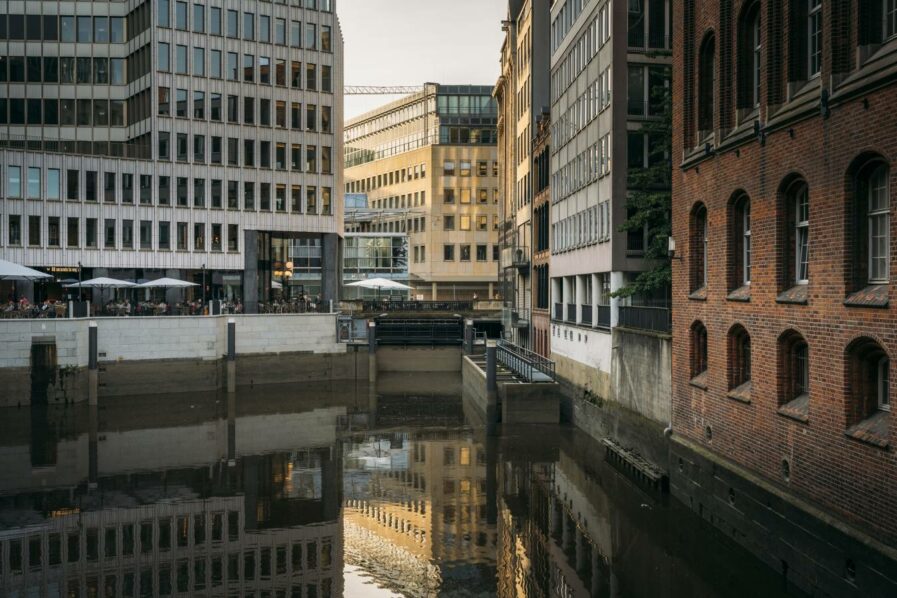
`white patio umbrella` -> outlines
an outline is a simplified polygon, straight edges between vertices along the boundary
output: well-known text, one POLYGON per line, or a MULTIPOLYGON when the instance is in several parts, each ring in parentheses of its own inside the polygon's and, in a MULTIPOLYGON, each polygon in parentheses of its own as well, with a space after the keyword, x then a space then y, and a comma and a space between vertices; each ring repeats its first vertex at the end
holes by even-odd
POLYGON ((171 278, 160 278, 160 279, 148 281, 137 285, 137 288, 185 288, 199 286, 198 284, 194 283, 171 278))
POLYGON ((46 274, 38 271, 15 263, 0 259, 0 280, 7 280, 32 281, 53 278, 52 274, 46 274))
POLYGON ((271 287, 273 289, 282 289, 283 287, 282 283, 279 282, 275 280, 272 280, 271 287))
POLYGON ((376 289, 378 297, 380 293, 381 289, 390 290, 399 290, 406 291, 411 289, 411 287, 402 283, 393 280, 382 278, 372 278, 349 283, 345 286, 369 289, 376 289))
POLYGON ((137 286, 136 284, 131 282, 104 277, 100 277, 78 283, 66 285, 65 288, 94 288, 98 289, 121 288, 131 288, 137 286))

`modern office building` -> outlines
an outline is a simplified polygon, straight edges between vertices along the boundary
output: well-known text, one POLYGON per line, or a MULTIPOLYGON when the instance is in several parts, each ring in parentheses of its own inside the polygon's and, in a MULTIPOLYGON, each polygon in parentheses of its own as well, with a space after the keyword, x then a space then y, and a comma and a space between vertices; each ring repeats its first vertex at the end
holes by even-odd
MULTIPOLYGON (((628 216, 629 172, 646 166, 651 142, 641 130, 644 123, 660 117, 664 110, 663 95, 654 91, 669 84, 670 46, 670 1, 658 0, 625 3, 602 0, 556 0, 551 7, 551 138, 550 142, 551 244, 550 268, 552 307, 551 351, 560 379, 603 397, 611 396, 612 330, 618 323, 618 309, 622 301, 609 296, 651 266, 644 258, 645 232, 620 232, 628 216)), ((634 296, 629 302, 647 301, 651 298, 634 296)))
POLYGON ((409 280, 414 298, 446 300, 493 297, 496 292, 499 255, 498 236, 498 166, 496 148, 496 127, 497 109, 489 87, 427 83, 421 92, 407 96, 349 121, 345 129, 346 193, 366 193, 369 207, 380 212, 380 216, 364 229, 371 232, 407 234, 409 239, 409 280))
POLYGON ((508 19, 501 24, 506 37, 501 52, 501 75, 493 92, 499 105, 498 129, 501 173, 500 179, 501 217, 500 233, 502 248, 500 270, 505 308, 505 336, 517 344, 527 348, 535 347, 531 313, 534 306, 533 235, 533 202, 535 191, 534 142, 538 129, 539 120, 549 107, 549 40, 550 2, 546 0, 512 0, 509 4, 508 19))
POLYGON ((380 223, 394 221, 398 217, 411 215, 410 209, 394 210, 383 208, 369 208, 366 194, 345 194, 345 233, 343 251, 343 261, 342 278, 344 286, 340 294, 341 299, 374 298, 379 294, 379 290, 345 286, 346 284, 370 278, 382 278, 408 285, 409 275, 409 235, 405 232, 374 232, 380 223))
POLYGON ((890 302, 890 268, 895 258, 894 225, 897 85, 888 68, 897 58, 897 13, 893 2, 741 2, 736 12, 729 1, 688 0, 676 24, 674 56, 673 231, 676 248, 673 276, 673 431, 671 489, 688 505, 703 505, 704 517, 738 531, 734 536, 764 550, 763 558, 778 568, 785 567, 803 588, 824 579, 828 593, 893 593, 893 580, 884 582, 875 551, 897 541, 897 481, 894 472, 897 431, 890 400, 895 387, 889 361, 897 352, 895 307, 890 302), (749 525, 722 504, 741 504, 745 476, 763 483, 746 502, 769 505, 768 517, 800 524, 774 537, 751 517, 749 525), (793 547, 826 555, 805 560, 793 547), (701 475, 713 470, 713 483, 701 475), (814 513, 824 513, 825 526, 814 513))
MULTIPOLYGON (((311 291, 335 298, 338 281, 338 251, 341 229, 343 40, 333 0, 315 0, 239 3, 221 0, 197 3, 175 0, 142 1, 46 2, 4 3, 0 22, 0 254, 3 258, 73 278, 105 275, 132 280, 168 276, 207 283, 206 296, 242 298, 248 311, 269 298, 273 271, 291 262, 311 291)), ((51 285, 40 292, 61 293, 59 286, 51 285)))

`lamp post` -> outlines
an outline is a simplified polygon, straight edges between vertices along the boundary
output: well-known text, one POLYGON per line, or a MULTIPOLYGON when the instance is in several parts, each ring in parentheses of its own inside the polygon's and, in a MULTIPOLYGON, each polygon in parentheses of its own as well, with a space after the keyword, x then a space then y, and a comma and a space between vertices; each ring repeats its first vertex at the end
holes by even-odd
POLYGON ((289 261, 284 264, 284 268, 282 272, 282 278, 281 282, 283 287, 283 292, 285 297, 287 301, 291 301, 291 294, 290 281, 293 275, 293 270, 294 266, 293 262, 289 261))

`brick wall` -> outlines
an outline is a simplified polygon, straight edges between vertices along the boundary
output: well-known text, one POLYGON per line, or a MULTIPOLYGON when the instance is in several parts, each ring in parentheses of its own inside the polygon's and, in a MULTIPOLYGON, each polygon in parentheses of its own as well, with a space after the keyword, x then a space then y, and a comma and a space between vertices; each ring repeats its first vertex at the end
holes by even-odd
MULTIPOLYGON (((846 52, 842 44, 858 41, 856 4, 849 11, 840 2, 824 4, 823 39, 839 41, 825 45, 821 78, 806 85, 787 85, 789 41, 786 28, 789 14, 783 3, 761 2, 763 48, 760 120, 766 135, 756 136, 752 120, 720 124, 720 116, 733 116, 734 103, 715 111, 716 132, 710 153, 694 151, 698 45, 708 31, 737 32, 740 28, 719 20, 742 14, 743 1, 685 0, 692 23, 683 19, 683 10, 674 16, 674 132, 673 233, 678 244, 674 270, 673 431, 859 526, 890 544, 897 540, 897 456, 897 414, 886 416, 881 433, 887 448, 845 434, 856 421, 856 385, 846 350, 859 337, 872 337, 892 360, 897 356, 897 320, 895 307, 846 307, 845 300, 856 288, 853 274, 865 266, 853 262, 852 186, 858 158, 875 154, 889 163, 892 278, 897 266, 897 161, 897 83, 882 72, 897 61, 897 40, 870 53, 867 62, 858 63, 859 52, 846 52), (790 266, 787 262, 793 241, 781 225, 790 214, 780 196, 784 184, 799 175, 809 187, 809 276, 805 303, 777 302, 790 266), (792 329, 801 335, 809 347, 809 405, 805 422, 778 413, 781 388, 780 338, 792 329), (752 274, 748 301, 726 299, 733 290, 731 268, 739 253, 731 224, 731 198, 742 191, 751 199, 752 274), (738 400, 730 393, 734 352, 728 351, 730 330, 738 324, 750 335, 752 380, 749 395, 738 400), (692 214, 698 201, 707 206, 709 275, 706 292, 693 294, 696 269, 692 214), (708 328, 708 362, 702 388, 692 382, 691 326, 699 320, 708 328), (821 103, 828 94, 830 114, 823 119, 821 103)), ((735 102, 736 92, 719 89, 720 102, 735 102)), ((717 72, 732 72, 718 63, 726 53, 717 49, 717 72)), ((897 389, 893 364, 890 379, 891 397, 897 389)), ((716 80, 718 85, 734 85, 729 77, 716 80)))

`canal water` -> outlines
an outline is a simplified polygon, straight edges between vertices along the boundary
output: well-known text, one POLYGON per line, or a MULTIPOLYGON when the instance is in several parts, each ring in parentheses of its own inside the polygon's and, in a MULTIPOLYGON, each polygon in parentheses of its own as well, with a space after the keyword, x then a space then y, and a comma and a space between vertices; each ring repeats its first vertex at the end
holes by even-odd
POLYGON ((637 485, 604 460, 604 448, 580 432, 560 425, 504 429, 490 436, 461 396, 460 379, 450 375, 402 376, 382 376, 375 389, 363 384, 266 386, 237 393, 103 399, 99 408, 83 405, 3 410, 0 418, 0 596, 243 596, 308 598, 413 596, 592 597, 710 597, 793 595, 778 576, 674 501, 637 485))

